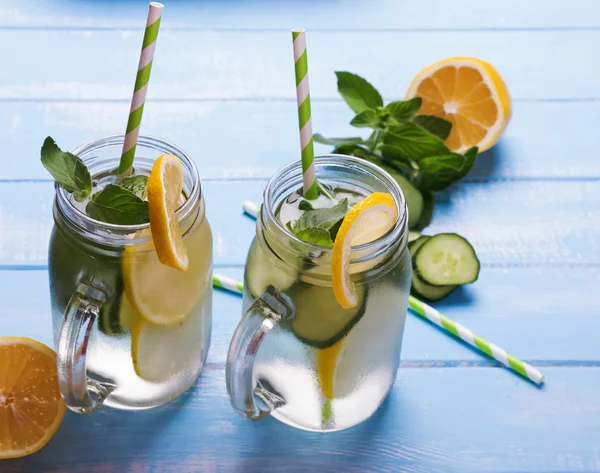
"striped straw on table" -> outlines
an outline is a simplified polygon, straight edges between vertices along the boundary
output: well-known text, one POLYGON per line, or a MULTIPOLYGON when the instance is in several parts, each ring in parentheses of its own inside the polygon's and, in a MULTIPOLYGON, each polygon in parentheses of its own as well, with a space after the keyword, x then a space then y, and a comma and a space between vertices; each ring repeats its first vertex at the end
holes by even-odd
POLYGON ((152 2, 150 4, 137 73, 127 126, 125 139, 122 154, 118 171, 118 181, 131 174, 135 151, 139 133, 146 96, 155 50, 162 15, 163 7, 162 3, 152 2))
POLYGON ((224 275, 214 274, 213 277, 213 286, 222 289, 228 290, 232 292, 239 293, 243 293, 243 284, 231 278, 224 275))
MULTIPOLYGON (((409 296, 409 308, 416 314, 437 325, 447 333, 458 338, 526 378, 538 385, 544 382, 544 374, 529 364, 515 357, 502 348, 472 332, 471 330, 447 317, 432 307, 426 304, 413 296, 409 296)), ((249 215, 257 217, 247 210, 256 209, 256 204, 247 200, 244 204, 244 209, 249 215)), ((235 292, 242 292, 244 286, 237 282, 241 286, 234 289, 229 289, 235 292)))
POLYGON ((544 379, 544 374, 529 364, 515 357, 493 343, 477 335, 464 326, 450 319, 435 309, 412 296, 409 296, 409 306, 412 311, 417 314, 442 328, 447 332, 451 334, 483 352, 490 357, 498 361, 538 385, 542 383, 544 379))
POLYGON ((306 47, 306 34, 304 29, 292 29, 297 101, 300 133, 303 179, 303 193, 305 198, 309 200, 317 199, 318 195, 314 164, 314 149, 312 133, 311 104, 310 97, 307 54, 306 47))
POLYGON ((256 219, 258 214, 258 206, 254 203, 250 201, 245 201, 243 204, 243 211, 248 215, 256 219))

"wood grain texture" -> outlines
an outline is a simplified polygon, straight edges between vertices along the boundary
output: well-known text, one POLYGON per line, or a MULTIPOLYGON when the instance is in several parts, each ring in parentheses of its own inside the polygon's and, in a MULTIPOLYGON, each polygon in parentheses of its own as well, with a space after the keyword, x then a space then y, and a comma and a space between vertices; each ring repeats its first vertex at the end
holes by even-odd
MULTIPOLYGON (((476 284, 458 290, 445 300, 435 304, 436 308, 455 320, 464 324, 483 337, 487 337, 520 358, 526 359, 546 370, 546 366, 577 365, 600 365, 600 353, 597 348, 597 335, 600 331, 600 304, 595 296, 595 289, 600 286, 600 268, 484 268, 476 284), (527 287, 527 295, 523 294, 523 287, 527 287)), ((0 318, 0 335, 31 337, 49 345, 53 344, 48 285, 48 273, 44 270, 0 271, 0 299, 3 305, 3 314, 0 318)), ((402 351, 403 366, 435 367, 442 366, 498 366, 494 361, 449 336, 411 313, 407 320, 402 351)), ((217 289, 214 293, 212 338, 208 362, 219 367, 224 365, 230 340, 241 316, 241 297, 217 289)), ((242 280, 242 268, 219 268, 218 272, 242 280)))
MULTIPOLYGON (((600 98, 595 75, 587 72, 590 58, 594 56, 600 37, 599 30, 519 31, 396 32, 392 31, 352 32, 314 31, 308 38, 311 96, 314 100, 339 99, 333 70, 348 70, 363 76, 373 83, 387 99, 404 96, 410 82, 418 71, 437 60, 456 55, 482 57, 496 67, 510 87, 511 96, 517 100, 596 100, 600 98)), ((160 32, 147 99, 267 99, 286 98, 292 100, 295 92, 289 31, 224 32, 214 31, 172 31, 160 32)), ((18 74, 4 74, 0 83, 0 99, 26 99, 31 100, 130 99, 142 35, 141 30, 54 30, 0 29, 0 52, 5 70, 19 70, 18 74)))
MULTIPOLYGON (((407 3, 394 0, 369 0, 368 5, 358 0, 306 0, 301 7, 296 3, 264 0, 190 1, 181 0, 168 2, 161 28, 182 28, 262 30, 267 29, 289 30, 299 25, 309 29, 346 30, 395 29, 476 29, 481 30, 515 28, 535 29, 587 27, 592 28, 600 26, 598 19, 599 5, 593 0, 571 0, 567 8, 562 0, 549 0, 540 5, 534 2, 523 2, 519 0, 488 0, 484 4, 476 0, 460 0, 450 8, 445 0, 407 3)), ((141 27, 146 3, 137 1, 121 2, 110 1, 88 2, 49 0, 43 2, 16 0, 3 0, 0 6, 0 27, 73 28, 108 28, 141 27)))
MULTIPOLYGON (((152 411, 131 413, 105 409, 90 417, 68 413, 59 433, 43 451, 24 459, 0 462, 0 473, 151 473, 316 471, 323 472, 600 472, 600 410, 597 400, 600 383, 600 305, 596 296, 600 282, 600 167, 595 142, 600 113, 595 57, 600 39, 600 2, 593 0, 526 2, 519 0, 429 0, 425 2, 330 0, 281 1, 261 0, 172 0, 166 4, 141 132, 169 139, 189 151, 200 168, 213 233, 216 270, 240 279, 255 222, 241 214, 241 203, 248 198, 260 203, 266 179, 283 164, 299 157, 289 28, 307 27, 314 130, 329 136, 351 136, 355 131, 347 124, 353 116, 336 91, 334 70, 349 70, 367 77, 389 101, 402 97, 415 73, 433 61, 458 54, 478 56, 494 64, 506 80, 514 102, 514 117, 499 145, 479 158, 467 181, 438 196, 434 223, 426 232, 457 231, 472 240, 484 266, 479 280, 435 305, 444 313, 543 369, 547 381, 540 390, 413 315, 408 315, 398 380, 382 408, 368 422, 344 432, 325 436, 296 431, 272 419, 254 424, 235 415, 225 393, 224 364, 229 341, 241 313, 240 296, 215 292, 212 343, 206 368, 196 387, 171 404, 152 411)), ((107 134, 124 132, 148 1, 1 0, 0 9, 0 141, 3 151, 0 173, 0 335, 26 335, 51 344, 46 262, 53 187, 38 158, 43 137, 51 134, 65 149, 107 134)))
MULTIPOLYGON (((426 231, 431 234, 442 232, 457 232, 472 241, 483 264, 505 267, 515 265, 562 266, 600 266, 600 195, 598 183, 594 181, 519 181, 497 182, 465 182, 438 195, 433 223, 426 231)), ((26 266, 33 267, 46 267, 48 239, 52 225, 51 211, 54 186, 49 182, 6 182, 0 184, 0 267, 26 266), (19 206, 13 206, 11 196, 19 196, 19 206)), ((254 235, 255 222, 242 214, 241 206, 245 199, 260 203, 266 181, 258 180, 204 181, 203 187, 207 204, 207 214, 214 234, 214 262, 217 266, 244 265, 248 247, 254 235)))
MULTIPOLYGON (((203 178, 269 178, 282 164, 299 157, 299 140, 293 101, 205 101, 201 102, 171 101, 150 101, 145 106, 142 133, 163 138, 176 144, 188 152, 196 162, 203 178)), ((600 162, 597 158, 595 136, 581 123, 600 124, 600 107, 597 102, 515 102, 512 121, 498 145, 487 153, 480 155, 468 179, 595 179, 600 177, 600 162)), ((63 149, 73 149, 81 143, 107 135, 124 133, 123 125, 129 110, 129 100, 114 102, 7 102, 0 105, 0 127, 3 131, 3 165, 0 169, 0 179, 51 179, 39 162, 39 151, 45 135, 51 135, 63 149)), ((314 130, 330 137, 366 135, 363 130, 351 127, 349 123, 355 114, 342 100, 333 102, 316 101, 313 105, 314 130)), ((330 146, 316 145, 316 153, 331 152, 330 146)))
POLYGON ((407 368, 399 370, 395 385, 383 406, 371 419, 359 426, 336 434, 317 435, 290 428, 271 418, 255 423, 241 418, 228 405, 223 370, 205 370, 196 388, 173 403, 152 411, 131 413, 106 409, 87 417, 69 413, 55 438, 39 454, 17 461, 7 461, 2 464, 2 473, 22 473, 153 472, 302 472, 468 472, 483 471, 590 472, 600 468, 597 446, 600 439, 600 414, 598 404, 590 401, 600 388, 600 368, 553 368, 546 370, 549 381, 541 390, 501 369, 463 368, 422 369, 407 368))

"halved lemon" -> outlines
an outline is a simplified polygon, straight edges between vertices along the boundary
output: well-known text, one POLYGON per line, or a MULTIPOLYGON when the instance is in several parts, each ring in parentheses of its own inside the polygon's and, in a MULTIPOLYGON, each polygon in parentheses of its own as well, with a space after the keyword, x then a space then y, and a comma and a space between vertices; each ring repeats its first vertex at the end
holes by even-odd
POLYGON ((481 152, 491 148, 499 139, 510 119, 512 111, 510 95, 504 82, 497 70, 490 64, 479 59, 468 57, 452 57, 437 62, 420 71, 413 80, 405 98, 421 97, 423 101, 419 114, 426 115, 435 115, 450 121, 453 127, 445 143, 452 151, 463 152, 476 145, 481 152))
POLYGON ((168 154, 163 154, 155 162, 148 181, 147 190, 151 232, 158 257, 161 263, 179 270, 187 270, 189 262, 186 250, 175 213, 179 205, 184 183, 184 172, 182 164, 175 156, 168 154))
POLYGON ((392 195, 388 193, 375 192, 354 206, 346 215, 337 233, 332 252, 332 284, 336 299, 343 308, 350 308, 357 305, 357 297, 354 284, 350 279, 349 270, 351 247, 370 242, 381 237, 392 228, 397 218, 397 209, 392 195))
POLYGON ((0 339, 0 459, 23 457, 39 450, 46 445, 56 432, 61 424, 66 408, 59 391, 57 377, 56 354, 52 349, 36 341, 27 338, 5 337, 0 339))

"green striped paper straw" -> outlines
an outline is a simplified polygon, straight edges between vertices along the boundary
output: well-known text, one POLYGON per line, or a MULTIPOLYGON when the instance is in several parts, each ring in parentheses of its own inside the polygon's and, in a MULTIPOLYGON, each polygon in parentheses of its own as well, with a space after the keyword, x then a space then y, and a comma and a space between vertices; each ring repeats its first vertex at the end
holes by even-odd
POLYGON ((146 96, 155 50, 161 19, 163 7, 162 3, 150 2, 146 26, 134 89, 126 131, 125 139, 122 154, 118 171, 118 182, 132 173, 132 168, 146 96))
POLYGON ((250 201, 245 201, 243 204, 243 211, 248 215, 256 219, 258 214, 258 206, 254 203, 250 201))
POLYGON ((450 319, 435 309, 412 296, 409 296, 409 306, 413 312, 437 325, 449 333, 481 351, 490 357, 498 361, 509 368, 538 385, 542 383, 544 379, 544 374, 529 364, 515 357, 493 343, 477 335, 464 326, 450 319))
POLYGON ((309 200, 317 199, 318 195, 314 164, 314 149, 312 133, 311 107, 309 85, 307 53, 306 48, 306 35, 304 29, 294 29, 292 32, 295 70, 296 88, 298 111, 303 177, 303 193, 305 198, 309 200))
POLYGON ((227 276, 218 274, 213 274, 213 286, 222 289, 241 294, 243 291, 243 284, 227 276))

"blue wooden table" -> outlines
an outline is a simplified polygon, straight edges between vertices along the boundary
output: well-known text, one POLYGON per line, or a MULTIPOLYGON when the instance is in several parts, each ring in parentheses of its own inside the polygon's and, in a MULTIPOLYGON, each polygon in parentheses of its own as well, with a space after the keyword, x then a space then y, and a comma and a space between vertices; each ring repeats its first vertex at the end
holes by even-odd
MULTIPOLYGON (((229 406, 224 384, 224 363, 229 340, 240 316, 241 300, 233 294, 215 293, 213 340, 206 369, 196 386, 178 400, 154 411, 131 413, 104 409, 90 417, 68 413, 57 435, 43 451, 24 459, 0 462, 0 472, 195 472, 342 471, 346 472, 513 471, 600 471, 600 302, 600 160, 597 153, 600 101, 597 59, 600 42, 600 3, 593 0, 558 1, 488 0, 367 1, 333 0, 272 1, 262 0, 167 1, 141 130, 176 143, 192 154, 200 170, 214 236, 215 269, 239 279, 255 223, 242 216, 240 206, 246 198, 259 202, 266 180, 280 166, 299 156, 290 28, 306 27, 308 38, 314 130, 330 136, 351 136, 351 112, 337 94, 334 70, 348 70, 364 76, 380 89, 386 100, 402 98, 412 77, 428 63, 453 55, 477 56, 494 64, 505 79, 513 98, 514 116, 499 145, 481 156, 466 181, 439 195, 430 232, 455 231, 466 236, 476 247, 483 265, 479 281, 436 305, 447 314, 541 369, 547 382, 539 389, 410 314, 407 324, 401 365, 396 384, 382 408, 367 423, 343 432, 324 436, 295 430, 270 419, 255 424, 240 418, 229 406)), ((87 140, 124 131, 147 8, 147 1, 5 0, 0 1, 0 335, 23 335, 52 344, 47 275, 47 244, 51 225, 52 182, 38 160, 42 138, 51 134, 61 146, 70 149, 87 140)))

